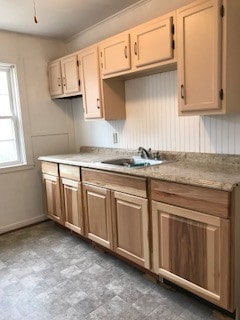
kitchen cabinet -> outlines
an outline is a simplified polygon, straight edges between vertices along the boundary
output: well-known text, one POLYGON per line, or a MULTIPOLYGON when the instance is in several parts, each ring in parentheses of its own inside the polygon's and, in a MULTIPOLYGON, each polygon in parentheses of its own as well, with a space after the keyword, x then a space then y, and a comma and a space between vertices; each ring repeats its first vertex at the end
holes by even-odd
POLYGON ((45 194, 45 199, 47 216, 51 219, 57 222, 62 223, 63 223, 62 210, 61 206, 60 185, 59 177, 58 172, 58 165, 55 163, 46 162, 42 162, 42 178, 45 194))
POLYGON ((80 168, 76 166, 73 166, 61 164, 60 163, 59 168, 61 182, 62 200, 62 207, 64 218, 64 225, 68 228, 84 236, 84 228, 82 206, 82 188, 80 180, 80 168))
POLYGON ((102 74, 105 76, 110 74, 119 73, 123 71, 129 70, 131 68, 130 51, 130 37, 129 33, 122 33, 108 39, 100 44, 100 50, 101 62, 102 74))
POLYGON ((124 74, 128 75, 141 70, 149 70, 153 68, 162 67, 167 64, 172 64, 177 61, 174 58, 174 49, 175 45, 174 38, 174 28, 173 19, 175 19, 174 12, 167 15, 150 21, 135 28, 131 29, 126 32, 110 38, 100 43, 101 68, 103 78, 115 77, 124 74))
POLYGON ((86 228, 88 231, 88 237, 96 242, 101 244, 106 247, 111 249, 120 255, 148 269, 150 265, 150 261, 148 229, 149 224, 148 211, 148 202, 146 192, 146 179, 110 173, 89 169, 82 169, 82 175, 84 195, 84 210, 86 217, 86 228))
POLYGON ((84 211, 86 224, 85 223, 86 231, 86 236, 90 239, 109 249, 112 248, 112 231, 111 212, 111 208, 110 191, 104 188, 89 185, 84 183, 83 186, 84 211))
POLYGON ((149 252, 148 233, 148 200, 146 199, 118 192, 113 192, 112 197, 113 232, 113 250, 120 255, 148 269, 150 268, 149 262, 150 262, 149 252))
POLYGON ((51 97, 59 96, 63 94, 62 80, 61 71, 61 64, 60 60, 59 60, 49 63, 48 67, 49 85, 49 89, 51 97))
POLYGON ((233 285, 231 274, 232 253, 230 243, 230 232, 231 228, 230 219, 227 218, 229 214, 229 196, 228 192, 221 191, 202 188, 198 187, 186 186, 184 191, 181 188, 182 184, 164 182, 153 180, 151 186, 152 208, 153 263, 153 271, 162 278, 169 280, 203 298, 221 307, 231 311, 232 305, 231 296, 231 292, 233 285), (216 198, 216 191, 222 196, 219 203, 219 198, 216 198), (205 199, 205 191, 209 193, 205 199), (214 215, 210 214, 213 209, 214 215), (191 209, 195 206, 195 210, 191 209))
POLYGON ((238 89, 240 78, 240 69, 238 61, 240 53, 240 46, 236 45, 237 41, 237 35, 236 30, 240 30, 240 6, 239 1, 234 1, 207 0, 205 1, 196 1, 185 7, 181 8, 177 11, 177 22, 178 26, 177 30, 178 52, 178 77, 179 115, 192 115, 197 114, 201 115, 230 113, 239 112, 240 93, 238 89))
POLYGON ((175 45, 174 38, 174 30, 173 19, 174 13, 166 16, 155 19, 138 27, 134 28, 131 32, 132 58, 132 68, 136 69, 141 69, 144 67, 153 67, 160 63, 164 61, 170 60, 174 58, 174 49, 175 45))
POLYGON ((82 94, 81 93, 79 76, 78 69, 78 64, 77 55, 73 54, 54 61, 48 64, 48 68, 49 84, 49 88, 50 94, 52 98, 57 98, 68 97, 82 94))
POLYGON ((125 111, 125 89, 123 80, 117 79, 111 82, 104 81, 100 78, 99 61, 98 46, 93 46, 79 52, 78 57, 80 68, 79 67, 81 81, 83 86, 83 97, 84 111, 85 119, 99 119, 104 118, 105 120, 122 119, 126 118, 125 111))

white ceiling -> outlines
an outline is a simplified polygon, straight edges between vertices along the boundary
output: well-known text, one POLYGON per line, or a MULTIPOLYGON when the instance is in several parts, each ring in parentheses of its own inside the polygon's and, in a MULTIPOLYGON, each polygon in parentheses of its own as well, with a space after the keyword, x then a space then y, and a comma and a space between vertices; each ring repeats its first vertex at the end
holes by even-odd
POLYGON ((44 36, 62 39, 66 39, 95 24, 139 1, 140 0, 35 0, 39 24, 35 24, 33 19, 34 13, 33 4, 33 0, 0 0, 0 29, 17 32, 41 36, 44 36))

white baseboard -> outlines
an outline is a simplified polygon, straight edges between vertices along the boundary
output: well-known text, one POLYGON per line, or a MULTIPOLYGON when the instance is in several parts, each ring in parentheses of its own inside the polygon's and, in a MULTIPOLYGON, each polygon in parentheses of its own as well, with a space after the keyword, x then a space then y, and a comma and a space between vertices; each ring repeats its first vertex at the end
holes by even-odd
POLYGON ((0 234, 2 234, 17 229, 31 225, 35 223, 41 222, 49 219, 44 215, 42 215, 29 219, 19 222, 4 226, 0 227, 0 234))

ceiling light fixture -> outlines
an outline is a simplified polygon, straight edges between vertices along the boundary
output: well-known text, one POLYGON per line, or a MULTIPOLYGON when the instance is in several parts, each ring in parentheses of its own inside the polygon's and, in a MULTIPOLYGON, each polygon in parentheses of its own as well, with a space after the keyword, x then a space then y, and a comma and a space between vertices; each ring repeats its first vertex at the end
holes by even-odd
POLYGON ((33 0, 34 16, 34 21, 37 25, 38 22, 38 19, 36 11, 36 7, 35 0, 33 0))

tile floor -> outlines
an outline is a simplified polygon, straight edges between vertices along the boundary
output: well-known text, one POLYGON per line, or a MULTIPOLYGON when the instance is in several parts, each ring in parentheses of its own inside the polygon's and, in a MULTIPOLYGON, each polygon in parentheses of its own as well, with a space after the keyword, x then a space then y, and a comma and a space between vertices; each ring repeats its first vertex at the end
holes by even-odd
POLYGON ((143 320, 206 320, 215 319, 212 309, 193 298, 173 290, 169 290, 146 280, 140 272, 122 261, 107 254, 100 253, 82 240, 70 234, 68 230, 59 229, 53 222, 46 222, 41 224, 0 236, 0 320, 20 320, 24 319, 35 320, 50 320, 76 319, 80 320, 101 319, 107 320, 112 319, 143 320))

